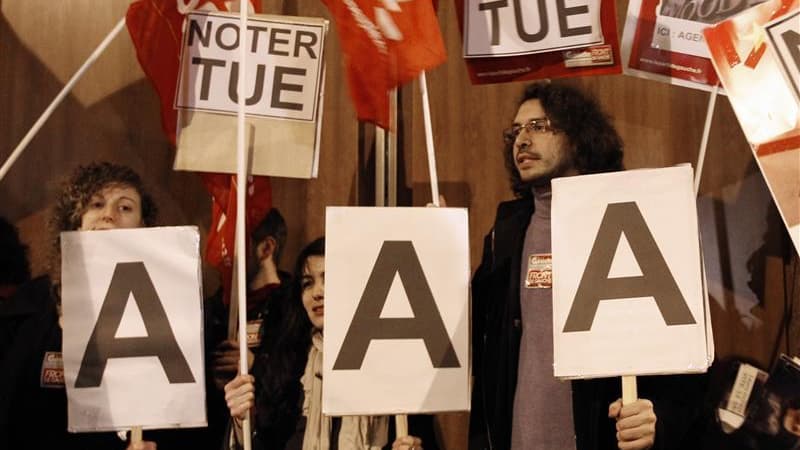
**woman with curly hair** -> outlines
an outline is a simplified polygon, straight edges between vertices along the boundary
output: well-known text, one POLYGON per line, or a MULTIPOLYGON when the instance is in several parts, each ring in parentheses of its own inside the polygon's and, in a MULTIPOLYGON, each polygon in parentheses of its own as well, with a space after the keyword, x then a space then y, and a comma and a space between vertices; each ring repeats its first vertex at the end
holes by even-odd
MULTIPOLYGON (((67 433, 67 402, 63 376, 45 376, 46 369, 56 361, 61 361, 62 333, 60 318, 60 269, 61 265, 59 232, 132 228, 155 225, 157 211, 155 204, 145 189, 139 176, 129 167, 103 162, 79 167, 63 186, 54 209, 51 224, 54 235, 50 275, 36 278, 18 290, 11 300, 23 305, 21 322, 7 353, 3 357, 0 374, 0 448, 17 449, 124 449, 127 445, 113 433, 67 433)), ((140 442, 128 449, 155 449, 155 444, 150 442, 140 442)))
MULTIPOLYGON (((262 328, 262 344, 253 366, 253 375, 240 375, 225 386, 226 399, 232 416, 239 423, 254 405, 253 449, 260 450, 379 450, 388 444, 389 418, 385 416, 357 416, 331 417, 322 415, 322 352, 324 316, 325 244, 324 238, 319 238, 304 248, 299 255, 295 267, 291 295, 280 314, 265 318, 262 328)), ((397 438, 391 447, 395 450, 422 450, 422 439, 412 436, 397 438)))

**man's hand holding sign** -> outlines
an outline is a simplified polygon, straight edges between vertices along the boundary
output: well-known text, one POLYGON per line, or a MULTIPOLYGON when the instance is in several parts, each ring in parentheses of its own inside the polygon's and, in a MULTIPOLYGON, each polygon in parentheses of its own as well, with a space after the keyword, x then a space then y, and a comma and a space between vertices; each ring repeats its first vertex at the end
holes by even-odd
POLYGON ((635 375, 704 372, 713 358, 708 352, 709 324, 705 323, 707 306, 704 301, 691 167, 677 167, 557 179, 553 181, 553 235, 555 375, 563 379, 623 375, 623 397, 610 405, 608 415, 615 420, 620 449, 647 449, 655 442, 657 420, 651 400, 637 399, 635 375))

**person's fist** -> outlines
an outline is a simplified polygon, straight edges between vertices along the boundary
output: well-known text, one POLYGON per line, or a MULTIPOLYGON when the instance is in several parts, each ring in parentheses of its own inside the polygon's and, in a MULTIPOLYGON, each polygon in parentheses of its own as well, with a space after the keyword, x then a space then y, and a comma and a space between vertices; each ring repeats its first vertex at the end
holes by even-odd
POLYGON ((653 446, 655 438, 655 427, 657 419, 654 411, 652 402, 645 399, 639 399, 631 403, 623 405, 621 399, 619 399, 609 405, 608 416, 616 419, 616 425, 618 446, 620 450, 646 450, 653 446))
POLYGON ((225 399, 231 415, 233 417, 244 419, 246 414, 254 405, 255 397, 254 380, 253 376, 249 375, 238 375, 231 381, 224 386, 225 395, 225 399))

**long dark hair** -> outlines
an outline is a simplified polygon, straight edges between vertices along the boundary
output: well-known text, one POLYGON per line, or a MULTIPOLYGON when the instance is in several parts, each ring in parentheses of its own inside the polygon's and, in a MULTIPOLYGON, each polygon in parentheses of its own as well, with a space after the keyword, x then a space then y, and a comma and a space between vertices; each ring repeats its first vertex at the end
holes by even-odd
MULTIPOLYGON (((576 168, 580 174, 588 174, 623 170, 623 143, 607 116, 593 98, 579 90, 568 85, 546 81, 532 83, 526 87, 518 103, 518 107, 529 100, 538 99, 551 122, 553 127, 565 133, 568 143, 574 151, 576 168)), ((506 142, 504 148, 504 158, 513 191, 517 197, 528 197, 532 195, 530 184, 522 181, 514 163, 513 150, 513 142, 506 142)))
POLYGON ((277 448, 283 448, 278 444, 289 436, 282 436, 285 431, 294 431, 293 424, 301 412, 302 390, 300 379, 304 371, 311 342, 311 334, 312 326, 302 302, 302 276, 309 257, 314 256, 325 256, 325 238, 318 238, 306 246, 297 257, 288 297, 283 299, 272 299, 271 304, 277 302, 266 315, 262 329, 262 343, 254 363, 253 372, 256 379, 256 402, 258 426, 262 431, 262 438, 267 439, 277 448))

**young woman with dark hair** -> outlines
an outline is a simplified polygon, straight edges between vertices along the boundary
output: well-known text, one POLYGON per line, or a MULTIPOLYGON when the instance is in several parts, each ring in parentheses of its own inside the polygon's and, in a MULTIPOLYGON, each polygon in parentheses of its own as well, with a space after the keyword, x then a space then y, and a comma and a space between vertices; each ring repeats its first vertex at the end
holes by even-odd
MULTIPOLYGON (((253 447, 259 450, 379 450, 388 443, 389 416, 362 416, 330 417, 322 415, 322 344, 324 319, 325 243, 324 238, 318 238, 303 249, 297 259, 290 298, 284 303, 281 311, 265 319, 262 329, 262 346, 253 365, 253 375, 240 375, 225 386, 226 398, 231 414, 238 425, 251 408, 255 406, 254 418, 253 447)), ((422 441, 413 435, 396 439, 391 448, 397 450, 422 450, 422 441)))

